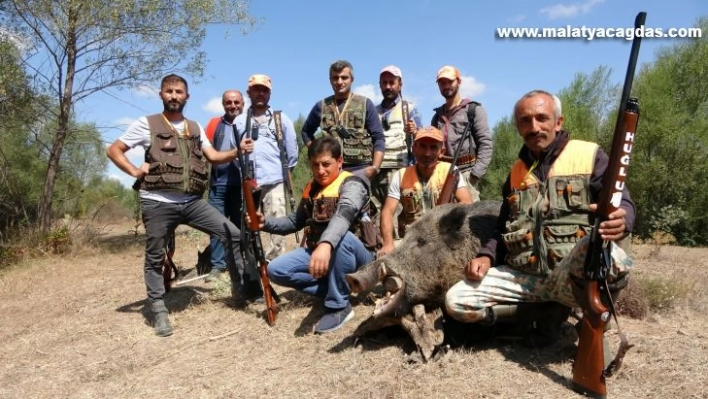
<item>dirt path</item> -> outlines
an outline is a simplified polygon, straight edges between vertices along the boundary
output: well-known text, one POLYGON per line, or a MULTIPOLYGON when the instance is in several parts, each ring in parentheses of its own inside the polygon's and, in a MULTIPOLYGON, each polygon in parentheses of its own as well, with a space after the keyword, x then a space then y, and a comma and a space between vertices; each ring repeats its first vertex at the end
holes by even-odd
MULTIPOLYGON (((0 273, 0 398, 127 398, 150 397, 237 398, 568 398, 579 397, 569 390, 574 341, 572 334, 545 351, 526 349, 510 341, 495 340, 466 349, 452 350, 440 361, 424 364, 415 361, 411 342, 404 335, 381 336, 355 348, 348 334, 373 310, 368 303, 355 304, 356 319, 337 332, 317 337, 310 332, 320 315, 321 303, 294 292, 279 288, 284 298, 276 327, 267 327, 258 306, 240 310, 227 307, 228 281, 217 283, 215 289, 202 282, 174 289, 167 299, 176 333, 170 338, 158 338, 143 322, 140 312, 145 291, 142 275, 142 243, 119 229, 119 235, 107 237, 98 253, 32 260, 0 273)), ((645 321, 622 319, 622 326, 637 346, 628 353, 623 371, 608 381, 609 398, 708 398, 708 350, 705 285, 708 281, 708 249, 637 248, 637 273, 664 274, 696 283, 693 293, 701 306, 682 307, 650 316, 645 321)), ((208 241, 198 234, 179 235, 176 264, 189 268, 196 262, 196 247, 208 241)), ((617 335, 610 332, 610 340, 617 342, 617 335)))

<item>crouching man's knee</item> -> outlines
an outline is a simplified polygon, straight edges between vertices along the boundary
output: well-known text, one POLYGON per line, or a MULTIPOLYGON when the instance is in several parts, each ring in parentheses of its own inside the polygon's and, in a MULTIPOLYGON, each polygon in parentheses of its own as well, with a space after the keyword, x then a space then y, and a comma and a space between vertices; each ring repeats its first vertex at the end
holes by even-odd
POLYGON ((462 322, 473 323, 483 321, 487 314, 486 309, 469 300, 472 298, 468 295, 464 295, 463 291, 466 286, 464 282, 460 282, 447 291, 445 298, 445 305, 446 313, 455 320, 462 322))

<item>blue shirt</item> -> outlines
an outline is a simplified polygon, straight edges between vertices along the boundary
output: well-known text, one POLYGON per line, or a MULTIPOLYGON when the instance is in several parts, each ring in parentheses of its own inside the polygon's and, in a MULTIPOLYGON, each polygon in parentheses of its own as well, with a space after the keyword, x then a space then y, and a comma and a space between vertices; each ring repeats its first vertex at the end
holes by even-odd
MULTIPOLYGON (((258 123, 252 116, 251 123, 251 132, 257 131, 257 138, 254 143, 254 150, 249 155, 249 160, 254 166, 254 177, 259 185, 272 185, 281 183, 283 179, 283 171, 279 147, 277 141, 273 112, 269 108, 265 114, 265 123, 258 123)), ((283 143, 286 151, 289 168, 293 168, 297 163, 299 153, 296 134, 293 123, 285 114, 281 112, 281 118, 283 133, 283 143)), ((239 136, 239 142, 245 134, 247 112, 244 112, 235 119, 234 123, 239 136)))
MULTIPOLYGON (((385 152, 385 138, 382 125, 376 108, 372 101, 366 98, 366 113, 365 128, 371 137, 374 152, 385 152)), ((315 139, 315 133, 320 127, 321 123, 322 105, 323 101, 318 101, 313 107, 308 116, 303 126, 301 134, 304 143, 306 144, 315 139)))
MULTIPOLYGON (((415 105, 408 101, 409 111, 409 118, 413 120, 417 128, 419 129, 423 127, 422 122, 422 118, 420 113, 415 105)), ((401 98, 399 95, 394 101, 393 105, 389 108, 384 108, 383 102, 376 106, 377 111, 381 117, 381 119, 387 119, 389 114, 401 100, 401 98)))

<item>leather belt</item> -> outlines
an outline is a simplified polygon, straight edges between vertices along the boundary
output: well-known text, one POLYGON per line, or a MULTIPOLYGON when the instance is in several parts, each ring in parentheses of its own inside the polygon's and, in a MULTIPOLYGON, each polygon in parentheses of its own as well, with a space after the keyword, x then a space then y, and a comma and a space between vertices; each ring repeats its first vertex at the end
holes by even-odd
MULTIPOLYGON (((465 154, 467 155, 460 155, 457 160, 456 165, 457 166, 471 165, 475 163, 477 159, 475 155, 469 154, 465 154)), ((453 156, 441 155, 440 160, 445 162, 452 163, 453 159, 453 156)))

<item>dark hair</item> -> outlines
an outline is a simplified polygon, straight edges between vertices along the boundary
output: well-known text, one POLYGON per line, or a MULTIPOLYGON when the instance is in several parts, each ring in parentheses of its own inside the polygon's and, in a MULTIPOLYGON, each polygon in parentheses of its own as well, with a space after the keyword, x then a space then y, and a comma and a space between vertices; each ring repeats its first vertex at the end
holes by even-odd
POLYGON ((165 84, 170 83, 177 83, 175 82, 183 83, 185 86, 186 91, 188 92, 188 84, 186 80, 182 77, 178 75, 174 74, 171 74, 166 76, 162 79, 160 88, 162 89, 163 88, 165 84))
POLYGON ((345 60, 337 60, 330 66, 329 71, 330 75, 334 72, 340 72, 345 68, 349 68, 353 77, 353 67, 350 62, 349 62, 345 60))
POLYGON ((338 159, 342 156, 342 149, 340 144, 338 140, 333 137, 329 136, 319 138, 315 139, 310 145, 308 149, 308 159, 311 160, 315 157, 324 153, 329 153, 333 158, 338 159))

